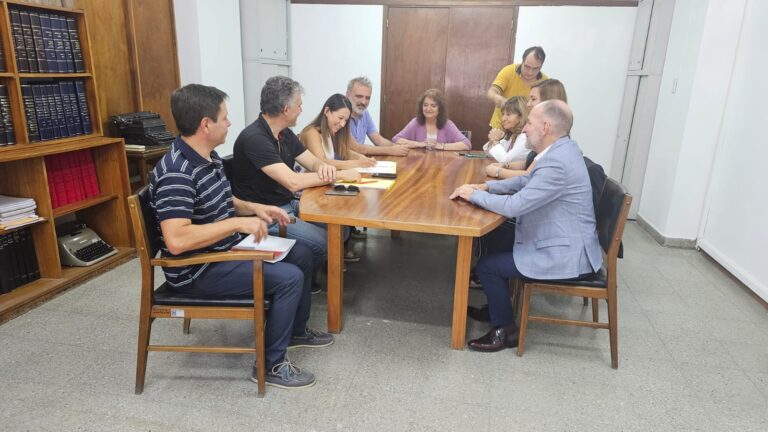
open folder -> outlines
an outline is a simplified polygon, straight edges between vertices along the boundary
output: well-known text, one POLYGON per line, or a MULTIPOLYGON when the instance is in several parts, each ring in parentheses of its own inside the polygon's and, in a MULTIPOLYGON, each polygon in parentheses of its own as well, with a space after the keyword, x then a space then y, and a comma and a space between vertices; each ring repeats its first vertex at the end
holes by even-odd
POLYGON ((264 238, 260 242, 256 242, 253 233, 232 248, 235 250, 250 250, 274 253, 274 259, 270 260, 264 260, 265 262, 274 263, 283 260, 290 251, 296 242, 296 240, 279 237, 270 235, 264 238))

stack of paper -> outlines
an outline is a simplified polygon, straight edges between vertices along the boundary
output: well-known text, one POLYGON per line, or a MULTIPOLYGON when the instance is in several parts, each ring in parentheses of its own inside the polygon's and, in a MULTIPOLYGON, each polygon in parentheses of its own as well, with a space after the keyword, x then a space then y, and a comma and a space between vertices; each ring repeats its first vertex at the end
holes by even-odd
POLYGON ((6 229, 13 228, 33 223, 41 219, 35 214, 36 204, 33 198, 22 198, 0 195, 0 228, 6 229))
POLYGON ((392 161, 377 161, 377 165, 375 167, 363 168, 355 168, 358 172, 362 173, 381 174, 396 174, 396 162, 392 161))
POLYGON ((265 262, 274 263, 283 260, 288 253, 289 253, 296 241, 297 240, 273 236, 270 235, 257 242, 253 234, 252 234, 233 247, 233 249, 248 250, 267 252, 274 252, 274 260, 265 260, 265 262))

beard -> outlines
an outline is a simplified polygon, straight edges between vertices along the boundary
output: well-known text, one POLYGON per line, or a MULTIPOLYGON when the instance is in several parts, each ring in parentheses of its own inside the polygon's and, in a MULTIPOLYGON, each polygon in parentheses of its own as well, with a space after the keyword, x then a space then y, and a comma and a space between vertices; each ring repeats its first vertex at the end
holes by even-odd
POLYGON ((353 110, 356 115, 362 115, 365 111, 367 108, 368 107, 363 107, 357 104, 354 104, 352 107, 353 110))

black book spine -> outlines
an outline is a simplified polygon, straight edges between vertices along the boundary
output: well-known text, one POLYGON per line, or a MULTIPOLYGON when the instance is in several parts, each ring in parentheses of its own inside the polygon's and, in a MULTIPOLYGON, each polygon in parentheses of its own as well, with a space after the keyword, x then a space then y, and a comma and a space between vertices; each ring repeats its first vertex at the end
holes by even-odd
POLYGON ((65 122, 69 137, 70 136, 80 135, 79 134, 75 125, 75 116, 79 114, 72 109, 72 104, 70 100, 68 89, 66 81, 60 81, 58 84, 60 94, 63 108, 65 122))
POLYGON ((59 72, 58 63, 55 47, 56 46, 54 38, 53 30, 51 26, 51 22, 50 15, 46 13, 40 13, 41 28, 43 37, 44 48, 49 72, 55 73, 59 72))
POLYGON ((66 94, 66 98, 68 102, 72 116, 72 123, 75 131, 75 135, 82 135, 83 133, 82 122, 80 116, 76 92, 74 83, 70 81, 61 82, 64 86, 64 92, 61 94, 66 94))
POLYGON ((27 260, 27 268, 29 272, 29 281, 31 282, 40 278, 40 273, 36 255, 36 250, 34 244, 34 240, 31 229, 28 228, 23 231, 23 237, 25 249, 25 253, 24 254, 27 260))
POLYGON ((10 16, 12 35, 16 57, 17 63, 18 71, 22 73, 30 72, 29 62, 27 56, 26 48, 19 11, 14 9, 10 9, 10 16))
MULTIPOLYGON (((2 112, 2 109, 0 109, 0 147, 8 145, 7 138, 5 131, 5 117, 2 112)), ((7 93, 7 86, 0 84, 0 95, 5 90, 7 93)), ((0 108, 2 105, 2 101, 0 101, 0 108)))
POLYGON ((91 134, 93 130, 92 127, 86 95, 84 82, 82 80, 78 80, 74 82, 78 105, 80 118, 83 130, 83 134, 91 134))
POLYGON ((42 92, 44 100, 48 110, 51 128, 52 135, 52 139, 57 139, 62 138, 61 133, 59 126, 59 121, 57 113, 56 108, 54 97, 49 84, 42 84, 42 92))
POLYGON ((32 89, 32 86, 27 84, 21 84, 21 90, 27 124, 27 128, 30 142, 37 142, 41 140, 39 126, 32 89))
POLYGON ((21 22, 22 31, 30 72, 39 72, 39 69, 37 59, 37 55, 35 51, 35 47, 29 12, 25 11, 19 11, 21 22))
POLYGON ((58 66, 58 72, 64 73, 67 72, 67 62, 62 29, 61 18, 59 15, 51 14, 50 17, 51 25, 55 46, 55 50, 58 66))
POLYGON ((40 19, 40 14, 37 12, 31 12, 29 13, 33 38, 39 72, 44 73, 49 72, 47 58, 45 52, 45 48, 44 44, 40 19))
POLYGON ((71 136, 68 130, 66 120, 65 114, 62 101, 62 97, 57 83, 48 85, 50 93, 53 99, 56 113, 55 116, 56 122, 59 129, 59 133, 62 137, 66 137, 71 136))
POLYGON ((85 68, 79 38, 79 34, 76 19, 69 17, 66 19, 69 37, 70 40, 75 72, 82 73, 80 72, 85 72, 85 68))
POLYGON ((15 138, 15 133, 12 116, 10 100, 8 94, 8 90, 6 85, 0 85, 0 114, 2 114, 2 119, 4 124, 5 142, 8 146, 16 143, 15 138))
POLYGON ((29 282, 29 273, 26 267, 26 260, 24 256, 23 249, 23 243, 21 234, 20 230, 15 230, 17 231, 13 231, 13 238, 14 244, 13 251, 15 258, 17 268, 19 284, 17 286, 25 284, 29 282))
POLYGON ((47 107, 46 100, 43 93, 43 85, 38 84, 31 85, 36 113, 38 122, 39 132, 41 137, 41 141, 51 140, 53 136, 50 120, 50 114, 47 107))
POLYGON ((15 246, 16 244, 13 236, 13 232, 7 233, 6 254, 7 258, 6 261, 10 269, 10 277, 11 275, 10 284, 11 290, 12 290, 21 285, 20 270, 15 255, 16 250, 15 246))
POLYGON ((6 67, 4 50, 2 49, 0 49, 0 71, 6 71, 6 67))
POLYGON ((11 272, 12 266, 8 258, 9 256, 7 244, 8 242, 9 234, 0 234, 0 294, 4 294, 10 292, 13 288, 11 285, 11 272))
POLYGON ((69 73, 74 73, 75 69, 74 58, 72 50, 72 46, 68 29, 67 18, 63 16, 59 16, 59 25, 61 29, 65 55, 66 65, 66 71, 69 73))

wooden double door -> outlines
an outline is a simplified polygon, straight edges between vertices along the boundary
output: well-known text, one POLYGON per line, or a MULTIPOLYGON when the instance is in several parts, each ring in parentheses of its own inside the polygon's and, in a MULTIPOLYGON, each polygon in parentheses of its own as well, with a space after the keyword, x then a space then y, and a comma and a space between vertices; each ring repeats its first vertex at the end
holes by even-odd
POLYGON ((436 88, 442 91, 446 98, 449 117, 462 130, 471 130, 473 135, 473 148, 480 148, 486 140, 493 106, 485 95, 497 73, 504 66, 512 62, 517 15, 517 7, 388 7, 385 11, 382 105, 382 133, 389 138, 396 134, 416 115, 418 98, 426 89, 436 88))

